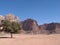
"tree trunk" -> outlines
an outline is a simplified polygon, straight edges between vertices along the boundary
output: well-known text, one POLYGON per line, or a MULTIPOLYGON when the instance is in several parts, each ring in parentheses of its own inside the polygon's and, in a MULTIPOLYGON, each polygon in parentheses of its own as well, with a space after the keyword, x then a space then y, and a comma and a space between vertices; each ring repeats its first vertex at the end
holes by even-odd
POLYGON ((13 34, 11 32, 11 38, 13 38, 13 34))

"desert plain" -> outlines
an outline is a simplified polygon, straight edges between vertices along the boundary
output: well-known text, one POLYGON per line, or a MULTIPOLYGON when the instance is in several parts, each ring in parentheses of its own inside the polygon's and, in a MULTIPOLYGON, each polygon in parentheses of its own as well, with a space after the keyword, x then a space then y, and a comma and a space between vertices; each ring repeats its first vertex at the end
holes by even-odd
POLYGON ((1 36, 0 34, 1 39, 0 37, 0 45, 60 45, 60 34, 52 34, 48 35, 44 34, 39 34, 35 35, 29 34, 13 34, 13 38, 1 38, 4 37, 10 37, 10 35, 8 33, 7 35, 6 35, 1 36))

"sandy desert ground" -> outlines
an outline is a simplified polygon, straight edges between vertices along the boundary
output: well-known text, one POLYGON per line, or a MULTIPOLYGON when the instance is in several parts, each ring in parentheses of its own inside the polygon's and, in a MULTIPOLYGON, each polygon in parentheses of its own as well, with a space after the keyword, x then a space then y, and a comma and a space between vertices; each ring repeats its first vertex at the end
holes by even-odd
MULTIPOLYGON (((56 34, 46 35, 38 34, 40 35, 30 35, 20 34, 19 34, 12 35, 15 37, 11 38, 0 38, 0 45, 60 45, 60 34, 56 34)), ((11 35, 5 35, 5 37, 9 36, 8 37, 11 35)), ((3 34, 3 36, 4 36, 4 35, 3 34)), ((1 37, 1 36, 0 35, 0 37, 1 37)))

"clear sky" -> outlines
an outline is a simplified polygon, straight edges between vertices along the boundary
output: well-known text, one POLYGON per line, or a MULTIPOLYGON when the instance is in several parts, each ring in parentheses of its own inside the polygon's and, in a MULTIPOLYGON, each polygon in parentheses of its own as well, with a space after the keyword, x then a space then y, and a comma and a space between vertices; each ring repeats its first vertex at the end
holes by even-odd
POLYGON ((21 21, 28 19, 26 18, 31 18, 37 21, 39 25, 40 24, 48 23, 52 22, 56 22, 60 23, 60 0, 0 0, 0 15, 4 15, 4 16, 8 14, 9 13, 11 13, 19 17, 21 21))

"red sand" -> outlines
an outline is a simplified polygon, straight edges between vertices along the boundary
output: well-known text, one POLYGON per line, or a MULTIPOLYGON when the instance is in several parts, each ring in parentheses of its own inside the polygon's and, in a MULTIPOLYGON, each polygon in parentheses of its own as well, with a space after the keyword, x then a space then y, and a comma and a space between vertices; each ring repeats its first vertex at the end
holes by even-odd
MULTIPOLYGON (((60 34, 56 34, 48 35, 41 35, 43 34, 37 35, 27 35, 21 34, 12 35, 15 37, 13 38, 0 38, 0 45, 60 45, 60 34)), ((9 36, 11 35, 6 35, 9 36)))

